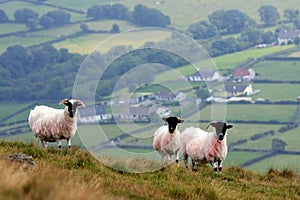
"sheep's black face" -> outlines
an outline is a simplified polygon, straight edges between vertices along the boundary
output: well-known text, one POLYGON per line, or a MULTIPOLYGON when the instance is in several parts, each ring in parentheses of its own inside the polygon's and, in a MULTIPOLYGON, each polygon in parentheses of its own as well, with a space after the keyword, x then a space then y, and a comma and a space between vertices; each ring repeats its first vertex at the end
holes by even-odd
POLYGON ((78 106, 81 106, 76 102, 77 101, 73 102, 70 101, 66 103, 66 105, 68 108, 69 115, 72 119, 74 117, 78 106))
POLYGON ((227 125, 226 123, 222 122, 215 122, 210 124, 214 127, 215 127, 217 136, 218 138, 218 140, 222 141, 225 137, 227 129, 229 129, 233 127, 232 125, 227 125))
POLYGON ((73 118, 75 115, 77 108, 77 107, 81 106, 86 107, 84 103, 80 100, 68 99, 64 99, 57 104, 58 106, 62 104, 64 104, 66 106, 70 117, 73 118))
POLYGON ((164 119, 168 124, 168 128, 170 133, 174 133, 174 132, 176 129, 178 123, 182 123, 184 120, 181 119, 176 117, 169 117, 164 119))

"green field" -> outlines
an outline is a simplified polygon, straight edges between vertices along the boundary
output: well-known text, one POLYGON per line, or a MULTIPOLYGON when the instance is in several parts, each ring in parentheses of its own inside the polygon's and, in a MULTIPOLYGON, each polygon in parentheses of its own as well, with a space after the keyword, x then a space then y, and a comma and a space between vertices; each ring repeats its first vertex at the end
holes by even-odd
POLYGON ((284 155, 279 155, 272 157, 255 164, 247 167, 245 168, 248 169, 259 171, 263 173, 265 173, 272 167, 280 170, 287 169, 292 169, 297 172, 300 173, 300 169, 299 165, 300 161, 300 156, 284 155))
POLYGON ((163 31, 148 31, 144 32, 140 32, 134 33, 136 32, 125 33, 121 35, 115 35, 106 33, 102 34, 87 34, 83 36, 66 40, 62 42, 52 44, 57 48, 68 48, 70 52, 76 53, 87 54, 93 51, 98 51, 102 53, 105 53, 115 46, 131 46, 137 48, 143 46, 145 42, 149 41, 158 42, 170 37, 171 33, 163 31), (154 32, 156 34, 154 38, 153 37, 154 32))
POLYGON ((263 61, 254 65, 253 68, 259 75, 257 78, 258 79, 279 80, 282 81, 297 81, 299 80, 300 70, 300 62, 294 61, 263 61))
POLYGON ((255 59, 270 54, 288 49, 294 47, 294 45, 287 45, 285 46, 276 46, 265 48, 259 48, 261 49, 253 48, 249 49, 244 51, 217 57, 213 59, 219 69, 233 69, 235 68, 246 61, 250 58, 254 58, 255 59))
POLYGON ((296 98, 300 95, 299 90, 300 92, 300 85, 298 84, 290 84, 264 83, 254 83, 253 85, 254 89, 258 89, 261 90, 260 93, 257 94, 252 97, 255 99, 260 98, 267 99, 271 101, 296 101, 296 98))
MULTIPOLYGON (((298 136, 298 134, 300 130, 300 128, 297 128, 274 136, 270 136, 265 138, 259 139, 261 140, 251 141, 250 143, 242 145, 242 147, 251 148, 262 148, 269 149, 271 148, 272 140, 273 139, 277 138, 283 140, 285 143, 286 141, 286 147, 285 149, 289 151, 299 151, 299 144, 300 140, 298 136)), ((275 130, 277 129, 272 129, 275 130)))
MULTIPOLYGON (((253 120, 262 121, 268 121, 275 120, 281 122, 289 122, 293 114, 296 110, 297 109, 297 105, 270 105, 250 104, 230 104, 226 105, 226 110, 225 114, 226 116, 226 120, 236 120, 255 121, 253 120)), ((201 120, 211 120, 212 110, 211 111, 211 106, 206 107, 200 111, 200 114, 201 120)), ((195 116, 191 116, 190 119, 191 119, 195 116)))

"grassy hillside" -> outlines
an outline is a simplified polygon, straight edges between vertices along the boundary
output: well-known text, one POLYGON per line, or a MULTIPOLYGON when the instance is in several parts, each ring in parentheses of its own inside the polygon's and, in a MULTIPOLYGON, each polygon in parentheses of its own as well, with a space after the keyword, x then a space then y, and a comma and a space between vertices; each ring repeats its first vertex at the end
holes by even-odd
POLYGON ((266 174, 260 174, 235 167, 225 168, 222 175, 216 175, 210 167, 206 166, 200 166, 198 172, 187 171, 184 167, 173 164, 161 170, 149 173, 137 174, 120 173, 109 168, 100 163, 96 160, 88 153, 82 150, 76 148, 60 150, 52 148, 45 150, 32 144, 28 144, 13 142, 0 142, 0 155, 2 159, 0 161, 0 199, 110 199, 300 199, 300 176, 291 170, 287 169, 279 171, 270 168, 266 174), (10 155, 21 152, 27 155, 32 155, 36 164, 33 168, 25 164, 9 161, 4 158, 10 155))

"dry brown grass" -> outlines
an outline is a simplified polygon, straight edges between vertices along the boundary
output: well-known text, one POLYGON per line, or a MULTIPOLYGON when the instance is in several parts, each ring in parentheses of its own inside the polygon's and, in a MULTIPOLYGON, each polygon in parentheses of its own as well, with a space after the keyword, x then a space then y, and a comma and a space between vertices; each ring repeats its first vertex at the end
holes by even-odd
MULTIPOLYGON (((225 168, 222 175, 215 175, 210 166, 200 166, 198 172, 187 171, 183 166, 178 166, 174 164, 160 170, 149 173, 141 173, 137 174, 118 172, 100 163, 87 152, 76 148, 60 150, 54 148, 50 148, 46 151, 32 144, 26 144, 14 142, 0 142, 0 157, 2 157, 21 152, 34 157, 37 166, 32 168, 23 163, 15 163, 4 159, 0 160, 0 199, 75 199, 73 200, 82 199, 300 199, 300 176, 292 170, 288 169, 281 171, 275 169, 271 169, 265 174, 260 174, 237 167, 225 168)), ((134 160, 130 160, 130 166, 136 167, 140 163, 134 163, 134 160)), ((149 166, 149 164, 141 163, 142 166, 149 166)))

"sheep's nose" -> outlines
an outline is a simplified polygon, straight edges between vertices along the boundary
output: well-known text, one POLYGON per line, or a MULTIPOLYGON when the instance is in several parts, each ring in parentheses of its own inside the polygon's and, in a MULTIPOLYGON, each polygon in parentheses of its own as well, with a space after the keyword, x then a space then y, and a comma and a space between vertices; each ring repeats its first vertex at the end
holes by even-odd
POLYGON ((219 135, 219 140, 223 140, 224 139, 224 135, 219 135))
POLYGON ((170 127, 169 132, 172 133, 173 133, 175 129, 172 127, 170 127))

